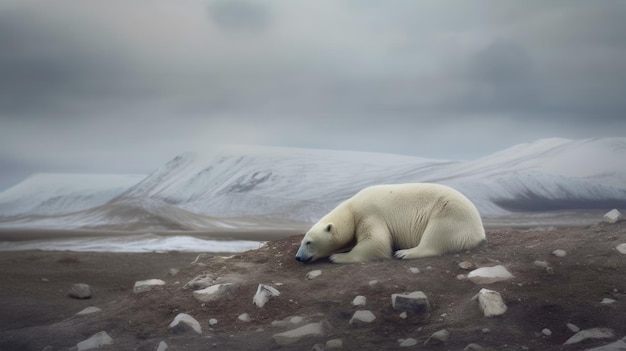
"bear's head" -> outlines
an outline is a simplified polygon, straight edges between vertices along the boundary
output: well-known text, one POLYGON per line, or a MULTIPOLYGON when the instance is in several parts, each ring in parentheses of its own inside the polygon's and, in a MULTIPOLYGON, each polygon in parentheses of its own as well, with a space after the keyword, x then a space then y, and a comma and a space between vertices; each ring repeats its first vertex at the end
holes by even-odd
POLYGON ((320 258, 329 256, 334 252, 342 248, 345 243, 343 243, 338 239, 336 226, 332 223, 321 221, 316 224, 306 233, 296 254, 296 260, 300 262, 307 263, 312 262, 320 258))

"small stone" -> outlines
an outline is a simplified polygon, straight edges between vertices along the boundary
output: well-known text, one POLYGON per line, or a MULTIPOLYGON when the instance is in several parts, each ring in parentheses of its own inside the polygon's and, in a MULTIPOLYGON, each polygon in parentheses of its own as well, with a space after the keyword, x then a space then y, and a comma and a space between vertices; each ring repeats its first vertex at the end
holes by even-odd
POLYGON ((320 343, 316 343, 312 348, 311 351, 325 351, 325 344, 320 343))
POLYGON ((495 282, 509 280, 515 277, 502 265, 497 265, 492 267, 484 267, 476 269, 470 272, 466 277, 476 284, 490 284, 495 282))
POLYGON ((431 344, 439 344, 447 342, 447 341, 449 337, 449 333, 447 330, 443 329, 433 333, 425 342, 424 344, 426 345, 430 343, 431 344))
POLYGON ((408 317, 407 312, 403 312, 401 313, 400 313, 399 317, 403 319, 406 319, 408 317))
POLYGON ((192 331, 198 334, 202 334, 202 330, 200 325, 198 321, 191 316, 187 314, 183 313, 179 313, 169 325, 170 332, 173 334, 181 334, 186 333, 192 331))
POLYGON ((420 272, 419 268, 414 267, 410 267, 412 268, 409 268, 409 271, 414 274, 416 274, 420 273, 420 272))
POLYGON ((138 293, 142 293, 150 291, 158 287, 165 285, 165 281, 158 279, 148 279, 150 280, 137 281, 134 285, 133 292, 137 294, 138 293))
POLYGON ((380 289, 382 286, 382 284, 377 280, 370 280, 368 284, 371 288, 380 289))
POLYGON ((343 348, 343 343, 341 339, 331 339, 326 342, 325 347, 326 350, 333 349, 338 349, 343 348))
POLYGON ((622 214, 617 209, 613 209, 605 214, 603 217, 603 221, 609 223, 613 224, 618 222, 622 220, 623 218, 622 214))
POLYGON ((413 346, 417 344, 417 340, 413 338, 408 338, 406 339, 401 339, 399 345, 401 347, 409 347, 413 346))
POLYGON ((484 333, 489 333, 492 331, 488 328, 484 328, 480 330, 484 333))
POLYGON ((549 263, 546 261, 537 260, 532 263, 536 266, 543 268, 545 268, 549 266, 549 263))
POLYGON ((621 253, 622 254, 626 254, 626 243, 623 243, 616 246, 617 251, 621 253))
POLYGON ((183 289, 198 290, 204 289, 214 284, 215 280, 213 276, 209 274, 203 274, 197 276, 190 281, 184 285, 183 289))
POLYGON ((472 262, 468 261, 464 261, 459 263, 459 268, 463 269, 464 270, 469 270, 473 268, 474 266, 474 264, 472 262))
POLYGON ((460 274, 456 276, 456 279, 459 280, 465 280, 466 278, 467 277, 463 274, 460 274))
POLYGON ((77 283, 79 284, 73 284, 71 288, 68 293, 71 297, 79 299, 86 299, 91 298, 91 289, 89 285, 81 283, 77 283))
POLYGON ((179 269, 172 268, 170 269, 169 270, 167 275, 172 277, 177 275, 179 273, 179 269))
POLYGON ((580 331, 568 339, 564 344, 565 345, 577 343, 587 339, 596 339, 613 338, 615 335, 612 329, 606 328, 593 328, 591 329, 587 329, 580 331))
POLYGON ((217 300, 222 298, 228 295, 233 293, 237 288, 235 284, 229 283, 223 283, 210 286, 206 288, 192 292, 193 297, 199 301, 204 302, 209 302, 217 300))
POLYGON ((302 323, 304 320, 304 318, 300 316, 296 316, 289 318, 289 323, 296 325, 302 323))
POLYGON ((275 288, 268 285, 263 284, 259 284, 255 295, 252 302, 260 308, 261 308, 268 302, 271 297, 276 297, 280 295, 280 292, 275 288))
POLYGON ((569 330, 575 333, 579 332, 580 330, 580 328, 575 325, 571 323, 567 323, 566 325, 569 330))
POLYGON ((163 341, 161 341, 158 346, 156 350, 157 351, 166 351, 168 347, 167 343, 163 341))
POLYGON ((323 325, 320 323, 311 323, 292 330, 277 334, 273 335, 273 338, 277 344, 282 345, 288 345, 299 341, 303 339, 308 337, 319 336, 324 336, 325 334, 323 325))
POLYGON ((314 279, 318 277, 322 274, 322 271, 320 270, 315 270, 311 271, 306 274, 306 278, 310 280, 314 279))
POLYGON ((479 292, 476 297, 478 300, 480 310, 482 311, 485 317, 491 317, 501 315, 507 311, 507 307, 499 293, 495 291, 483 288, 479 292))
POLYGON ((248 323, 252 321, 252 320, 248 313, 244 313, 238 316, 238 320, 242 321, 243 322, 248 323))
POLYGON ((462 350, 467 351, 485 351, 486 349, 480 345, 475 343, 470 343, 462 350))
POLYGON ((49 282, 49 279, 47 278, 41 278, 41 281, 44 282, 49 282))
POLYGON ((552 252, 553 255, 557 257, 565 257, 567 255, 566 251, 558 249, 552 252))
POLYGON ((429 311, 430 305, 428 299, 424 293, 420 291, 415 291, 417 292, 398 294, 392 294, 391 298, 392 300, 392 306, 394 310, 408 311, 418 313, 425 313, 429 311))
POLYGON ((601 304, 611 304, 616 302, 616 300, 608 298, 603 298, 603 301, 602 299, 601 304))
POLYGON ((113 344, 113 340, 105 331, 101 331, 91 336, 90 338, 80 342, 76 346, 78 351, 89 350, 98 348, 105 345, 109 345, 113 344))
POLYGON ((547 328, 543 328, 545 329, 542 329, 541 333, 546 336, 550 336, 552 335, 552 331, 549 329, 547 328))
POLYGON ((349 324, 354 324, 369 323, 373 322, 376 318, 374 314, 371 311, 367 310, 359 310, 354 313, 354 314, 351 319, 350 318, 349 324))
POLYGON ((77 315, 83 315, 95 313, 99 312, 102 310, 99 308, 94 306, 90 306, 86 308, 77 313, 77 315))
POLYGON ((356 296, 352 302, 352 305, 357 306, 365 306, 366 304, 366 297, 364 296, 358 295, 360 296, 356 296))

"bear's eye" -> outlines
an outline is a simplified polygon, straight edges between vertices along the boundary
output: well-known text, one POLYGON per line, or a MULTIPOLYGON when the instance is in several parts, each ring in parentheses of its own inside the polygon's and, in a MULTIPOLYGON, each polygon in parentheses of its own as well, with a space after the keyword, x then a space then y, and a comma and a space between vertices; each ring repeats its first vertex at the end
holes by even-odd
POLYGON ((332 226, 332 224, 328 224, 326 228, 326 230, 327 232, 331 232, 332 226))
POLYGON ((306 240, 305 245, 309 246, 311 243, 311 241, 307 241, 306 240))

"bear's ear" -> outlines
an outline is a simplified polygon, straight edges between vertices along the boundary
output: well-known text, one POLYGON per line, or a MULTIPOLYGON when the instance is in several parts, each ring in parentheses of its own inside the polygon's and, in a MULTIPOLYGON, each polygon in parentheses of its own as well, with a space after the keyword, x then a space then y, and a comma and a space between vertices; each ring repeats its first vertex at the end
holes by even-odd
POLYGON ((334 224, 330 223, 326 226, 325 230, 330 233, 332 231, 333 225, 334 224))

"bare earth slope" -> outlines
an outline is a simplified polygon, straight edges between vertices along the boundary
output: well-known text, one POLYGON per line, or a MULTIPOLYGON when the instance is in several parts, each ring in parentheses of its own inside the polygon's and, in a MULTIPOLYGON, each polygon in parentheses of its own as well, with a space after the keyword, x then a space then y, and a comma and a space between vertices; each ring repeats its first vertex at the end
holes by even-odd
POLYGON ((616 251, 616 246, 626 242, 626 222, 615 224, 599 224, 591 226, 529 231, 519 230, 488 230, 488 244, 478 249, 456 255, 409 261, 390 260, 348 265, 337 265, 326 262, 304 265, 295 261, 294 255, 302 236, 295 236, 271 242, 263 248, 229 257, 206 257, 191 265, 194 254, 139 254, 131 255, 82 253, 78 254, 38 252, 2 254, 0 272, 2 299, 13 296, 12 303, 1 304, 0 331, 0 350, 67 350, 99 331, 106 331, 114 340, 114 345, 104 346, 100 350, 155 350, 160 341, 165 341, 172 350, 309 350, 316 344, 339 338, 345 350, 378 350, 399 348, 399 339, 414 338, 418 342, 414 349, 462 350, 471 342, 492 350, 581 350, 610 343, 626 335, 626 256, 616 251), (234 292, 218 301, 202 303, 193 298, 191 291, 182 288, 185 283, 201 273, 211 273, 218 283, 231 282, 238 286, 234 292), (468 280, 457 280, 458 274, 468 274, 457 264, 468 260, 478 267, 503 264, 516 278, 487 285, 477 285, 468 280), (432 309, 428 315, 410 315, 404 320, 391 306, 391 293, 423 291, 430 300, 432 309), (509 307, 503 316, 485 318, 472 298, 482 287, 499 291, 509 307), (322 322, 326 335, 306 338, 287 346, 279 346, 271 336, 310 322, 322 322), (566 328, 569 322, 583 329, 602 327, 610 328, 616 333, 613 339, 588 340, 572 345, 562 344, 575 333, 566 328), (167 327, 177 314, 188 313, 201 323, 203 334, 171 334, 167 327), (57 286, 69 286, 78 281, 91 284, 95 291, 93 300, 72 300, 57 286), (54 266, 64 259, 77 262, 65 264, 65 270, 53 278, 61 282, 42 282, 36 262, 48 260, 54 266), (261 309, 251 303, 259 283, 271 285, 280 291, 281 295, 272 299, 261 309), (132 293, 132 281, 159 277, 167 282, 164 287, 145 293, 132 293), (350 325, 349 320, 357 309, 368 309, 377 317, 371 324, 350 325), (423 344, 431 334, 442 329, 449 331, 449 340, 444 344, 423 344), (304 317, 304 323, 288 326, 272 325, 272 321, 283 320, 295 316, 304 317), (102 308, 101 312, 83 316, 72 315, 92 303, 102 308), (18 317, 34 309, 50 312, 30 320, 18 317), (358 294, 367 297, 366 307, 354 307, 351 302, 358 294), (89 263, 96 256, 110 260, 110 264, 95 267, 89 263), (164 277, 168 266, 183 268, 175 277, 164 277), (322 274, 311 281, 305 275, 312 270, 321 270, 322 274), (547 261, 553 271, 534 265, 536 260, 547 261), (244 323, 236 317, 247 312, 253 321, 244 323), (551 254, 556 249, 566 250, 566 257, 557 257, 551 254), (140 265, 136 258, 142 258, 146 265, 141 269, 132 266, 140 265), (614 299, 615 303, 601 304, 604 298, 614 299), (208 325, 211 318, 218 320, 217 326, 208 325), (368 283, 376 279, 381 283, 373 287, 368 283), (544 328, 551 330, 551 336, 541 333, 544 328), (420 273, 411 273, 410 267, 419 268, 420 273), (10 265, 20 265, 20 270, 12 269, 10 265), (47 290, 50 284, 56 284, 57 288, 47 290), (12 295, 19 291, 23 292, 19 298, 12 295), (111 290, 104 288, 110 282, 111 290))

